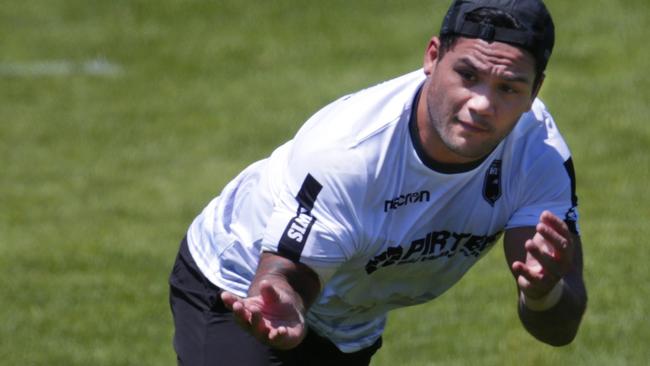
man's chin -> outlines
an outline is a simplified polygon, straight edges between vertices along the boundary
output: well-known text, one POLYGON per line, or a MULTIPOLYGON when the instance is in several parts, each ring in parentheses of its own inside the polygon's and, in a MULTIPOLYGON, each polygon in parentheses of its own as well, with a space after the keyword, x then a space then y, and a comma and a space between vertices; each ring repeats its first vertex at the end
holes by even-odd
POLYGON ((466 141, 462 143, 455 144, 452 146, 447 145, 453 153, 458 156, 460 163, 466 163, 471 162, 482 159, 493 151, 494 147, 487 148, 485 147, 481 147, 477 148, 473 143, 466 141))

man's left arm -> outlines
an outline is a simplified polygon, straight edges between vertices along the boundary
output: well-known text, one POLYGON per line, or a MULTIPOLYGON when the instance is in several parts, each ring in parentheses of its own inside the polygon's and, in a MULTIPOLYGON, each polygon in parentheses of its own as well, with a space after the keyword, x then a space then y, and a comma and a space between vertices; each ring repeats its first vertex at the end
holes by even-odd
POLYGON ((582 247, 579 235, 572 233, 561 219, 546 210, 541 216, 537 227, 521 227, 506 230, 504 241, 504 248, 507 261, 516 280, 519 296, 518 312, 522 323, 529 333, 541 341, 554 346, 568 345, 576 336, 582 316, 586 308, 587 296, 582 274, 583 268, 582 247))

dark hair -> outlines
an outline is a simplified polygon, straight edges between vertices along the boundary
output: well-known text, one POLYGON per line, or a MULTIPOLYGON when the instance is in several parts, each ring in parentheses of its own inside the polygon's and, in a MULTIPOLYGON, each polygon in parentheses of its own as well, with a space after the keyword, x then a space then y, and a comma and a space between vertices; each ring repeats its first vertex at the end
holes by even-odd
MULTIPOLYGON (((465 19, 476 23, 487 24, 497 27, 511 29, 521 29, 519 22, 510 14, 499 9, 489 8, 479 8, 467 14, 465 19)), ((455 44, 459 36, 455 34, 440 35, 440 46, 438 52, 438 58, 441 59, 455 44)), ((535 68, 536 75, 533 85, 534 90, 540 81, 544 71, 543 63, 536 59, 535 68)))

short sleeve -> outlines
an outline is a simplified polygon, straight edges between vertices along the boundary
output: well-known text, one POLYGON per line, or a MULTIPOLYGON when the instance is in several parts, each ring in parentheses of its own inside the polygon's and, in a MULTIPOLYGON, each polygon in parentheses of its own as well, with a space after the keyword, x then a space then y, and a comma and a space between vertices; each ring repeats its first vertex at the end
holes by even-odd
POLYGON ((290 153, 283 175, 279 177, 273 209, 268 221, 262 242, 262 250, 274 252, 294 261, 306 264, 318 274, 324 283, 328 280, 338 267, 354 256, 359 245, 357 236, 359 223, 356 211, 360 204, 359 200, 364 194, 357 188, 364 185, 358 181, 363 178, 362 169, 357 169, 358 161, 354 152, 344 149, 322 149, 318 151, 301 150, 299 145, 290 153))
POLYGON ((575 175, 572 160, 570 156, 564 162, 560 154, 555 154, 551 151, 547 151, 544 155, 537 159, 531 168, 521 173, 522 179, 519 188, 520 206, 511 217, 506 226, 508 228, 537 225, 540 215, 544 210, 548 210, 565 221, 573 233, 579 233, 575 175))

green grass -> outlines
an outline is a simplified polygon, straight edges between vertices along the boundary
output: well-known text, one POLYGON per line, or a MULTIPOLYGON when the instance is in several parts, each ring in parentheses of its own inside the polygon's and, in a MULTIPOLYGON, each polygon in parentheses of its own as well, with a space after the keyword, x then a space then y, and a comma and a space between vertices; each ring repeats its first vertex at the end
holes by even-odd
MULTIPOLYGON (((174 365, 166 279, 181 237, 196 213, 245 165, 264 156, 294 133, 309 115, 333 98, 419 67, 428 38, 435 32, 448 2, 418 1, 280 1, 259 2, 178 0, 140 1, 25 0, 9 2, 0 7, 0 324, 0 363, 10 365, 174 365), (93 73, 93 62, 112 66, 93 73)), ((514 287, 500 249, 495 249, 454 288, 435 302, 392 313, 383 346, 372 365, 642 365, 650 358, 650 332, 645 317, 650 291, 646 283, 650 275, 644 248, 650 236, 647 184, 650 178, 650 78, 645 70, 650 53, 645 45, 650 23, 650 3, 644 0, 547 1, 556 21, 558 40, 542 94, 573 150, 576 165, 585 256, 585 274, 590 296, 589 308, 575 343, 556 350, 528 337, 516 318, 514 287)))

